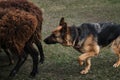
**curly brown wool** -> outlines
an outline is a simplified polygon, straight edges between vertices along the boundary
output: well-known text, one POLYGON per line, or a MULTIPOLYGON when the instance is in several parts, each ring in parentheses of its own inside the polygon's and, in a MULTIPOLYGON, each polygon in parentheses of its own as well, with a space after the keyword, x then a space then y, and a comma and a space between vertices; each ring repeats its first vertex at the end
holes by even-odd
MULTIPOLYGON (((12 47, 17 49, 15 50, 19 52, 13 52, 15 53, 19 53, 19 55, 21 55, 21 51, 22 51, 25 45, 25 44, 31 37, 34 33, 36 29, 38 21, 37 23, 37 21, 36 16, 34 16, 31 14, 27 12, 21 10, 15 9, 17 10, 12 10, 7 12, 0 20, 0 37, 1 45, 3 45, 7 47, 7 48, 11 48, 12 47)), ((3 10, 4 12, 4 9, 3 10)))
MULTIPOLYGON (((43 20, 42 15, 42 11, 35 5, 31 2, 29 2, 26 0, 0 0, 0 8, 6 9, 4 8, 15 9, 23 10, 30 13, 31 13, 37 17, 38 22, 36 31, 34 36, 35 36, 39 39, 41 39, 41 35, 42 23, 43 20)), ((1 12, 0 15, 1 17, 1 12)), ((34 42, 34 39, 33 40, 34 42)))

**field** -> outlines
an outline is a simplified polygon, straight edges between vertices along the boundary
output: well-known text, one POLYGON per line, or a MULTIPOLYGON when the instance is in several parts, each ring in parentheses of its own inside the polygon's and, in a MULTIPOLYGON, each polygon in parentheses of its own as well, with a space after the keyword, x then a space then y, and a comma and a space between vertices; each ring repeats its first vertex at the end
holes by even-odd
MULTIPOLYGON (((44 64, 39 64, 39 72, 37 76, 33 79, 32 79, 28 77, 30 72, 32 68, 32 61, 30 57, 29 55, 29 57, 18 73, 12 80, 120 80, 120 67, 116 68, 113 68, 113 65, 117 59, 116 55, 111 51, 109 47, 105 48, 102 49, 99 55, 93 58, 92 59, 92 65, 91 69, 89 73, 85 75, 81 75, 80 72, 84 67, 85 66, 79 66, 77 59, 79 55, 82 55, 71 47, 65 47, 59 44, 53 45, 47 45, 43 42, 42 42, 44 50, 45 56, 45 60, 44 64)), ((30 0, 43 10, 43 14, 44 20, 42 30, 42 38, 44 41, 44 38, 50 34, 52 30, 58 26, 60 18, 64 16, 69 25, 74 25, 72 24, 79 25, 85 22, 113 22, 120 23, 120 0, 30 0)), ((3 51, 0 55, 0 80, 8 80, 7 77, 9 73, 11 70, 15 65, 10 66, 6 66, 8 63, 8 59, 5 53, 3 51)))

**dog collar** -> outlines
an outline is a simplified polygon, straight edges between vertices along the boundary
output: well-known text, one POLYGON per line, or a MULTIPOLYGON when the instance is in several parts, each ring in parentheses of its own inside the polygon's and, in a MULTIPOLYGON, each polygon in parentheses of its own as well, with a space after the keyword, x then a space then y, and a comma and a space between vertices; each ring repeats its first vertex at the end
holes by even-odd
POLYGON ((76 46, 75 45, 78 39, 79 34, 78 29, 74 24, 71 28, 70 26, 70 31, 72 39, 72 46, 76 46))

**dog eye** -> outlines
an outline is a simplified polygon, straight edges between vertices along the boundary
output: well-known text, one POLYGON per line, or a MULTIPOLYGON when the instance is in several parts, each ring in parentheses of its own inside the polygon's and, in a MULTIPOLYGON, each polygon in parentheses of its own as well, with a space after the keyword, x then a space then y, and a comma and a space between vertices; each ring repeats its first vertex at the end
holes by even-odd
POLYGON ((52 38, 53 37, 55 38, 60 37, 54 34, 52 34, 52 38))
POLYGON ((53 33, 52 36, 53 37, 55 38, 56 37, 53 33))

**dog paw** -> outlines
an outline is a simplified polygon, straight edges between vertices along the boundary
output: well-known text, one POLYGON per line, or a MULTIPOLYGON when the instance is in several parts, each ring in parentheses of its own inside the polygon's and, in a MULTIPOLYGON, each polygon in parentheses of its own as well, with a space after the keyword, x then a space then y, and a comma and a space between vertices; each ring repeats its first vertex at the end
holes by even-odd
POLYGON ((79 73, 82 74, 87 74, 88 72, 88 70, 83 70, 79 73))
POLYGON ((120 64, 116 63, 112 66, 115 68, 117 68, 120 64))
POLYGON ((120 65, 120 61, 118 61, 112 66, 116 68, 120 65))

